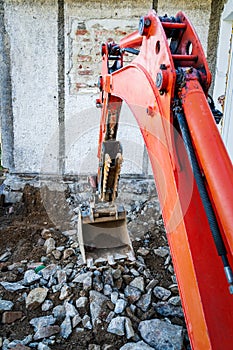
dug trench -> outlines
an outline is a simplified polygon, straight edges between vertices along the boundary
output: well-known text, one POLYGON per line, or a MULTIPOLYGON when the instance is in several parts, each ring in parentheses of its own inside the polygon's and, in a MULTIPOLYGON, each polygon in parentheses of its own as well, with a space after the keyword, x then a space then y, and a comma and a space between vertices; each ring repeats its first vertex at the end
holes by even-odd
POLYGON ((58 349, 96 350, 159 349, 190 349, 189 343, 172 263, 155 188, 152 180, 141 179, 137 180, 120 179, 119 201, 123 202, 127 212, 127 225, 134 249, 136 260, 119 259, 111 265, 100 261, 90 268, 83 264, 77 240, 76 229, 79 206, 93 195, 91 189, 86 180, 65 184, 63 192, 37 188, 30 185, 24 185, 21 200, 16 204, 1 205, 0 228, 0 344, 3 349, 37 349, 41 350, 58 349), (30 295, 36 290, 40 293, 35 296, 30 295))

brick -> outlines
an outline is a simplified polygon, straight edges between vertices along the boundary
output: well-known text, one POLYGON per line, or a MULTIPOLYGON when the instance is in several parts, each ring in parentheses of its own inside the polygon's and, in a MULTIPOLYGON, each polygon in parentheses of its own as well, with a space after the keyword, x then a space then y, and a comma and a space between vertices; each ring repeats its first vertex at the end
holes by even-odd
POLYGON ((88 31, 84 29, 77 29, 75 34, 78 35, 84 35, 88 34, 88 31))
POLYGON ((22 318, 23 314, 21 311, 7 311, 3 313, 2 318, 2 323, 6 324, 10 324, 22 318))
POLYGON ((92 75, 93 73, 93 71, 88 69, 84 69, 86 70, 81 70, 77 73, 80 75, 92 75))
POLYGON ((81 83, 77 83, 75 84, 77 91, 82 88, 86 88, 87 86, 87 84, 81 83))
POLYGON ((88 55, 79 55, 78 57, 78 61, 81 62, 90 62, 92 60, 92 56, 88 55))

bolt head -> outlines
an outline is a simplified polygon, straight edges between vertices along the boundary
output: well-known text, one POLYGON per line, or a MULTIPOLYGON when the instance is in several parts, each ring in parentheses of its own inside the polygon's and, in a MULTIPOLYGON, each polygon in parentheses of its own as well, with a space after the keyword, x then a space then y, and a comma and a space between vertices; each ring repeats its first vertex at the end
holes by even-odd
POLYGON ((152 117, 154 116, 154 110, 153 106, 148 106, 146 110, 147 114, 152 117))
POLYGON ((139 21, 139 34, 142 35, 146 35, 148 34, 148 30, 151 24, 151 21, 149 17, 141 17, 139 21))

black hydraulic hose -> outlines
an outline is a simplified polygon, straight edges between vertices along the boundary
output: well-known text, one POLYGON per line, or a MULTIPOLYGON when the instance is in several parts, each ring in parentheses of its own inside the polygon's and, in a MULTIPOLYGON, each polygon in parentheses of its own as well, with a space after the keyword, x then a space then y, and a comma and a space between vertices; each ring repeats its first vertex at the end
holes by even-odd
POLYGON ((184 143, 193 172, 197 185, 202 202, 206 213, 210 228, 215 244, 217 251, 219 256, 221 256, 224 267, 224 269, 228 282, 230 285, 230 293, 233 294, 233 274, 228 261, 226 248, 221 235, 218 224, 208 193, 203 179, 201 170, 197 160, 196 155, 192 143, 187 123, 183 112, 181 107, 179 105, 173 109, 179 125, 184 143))

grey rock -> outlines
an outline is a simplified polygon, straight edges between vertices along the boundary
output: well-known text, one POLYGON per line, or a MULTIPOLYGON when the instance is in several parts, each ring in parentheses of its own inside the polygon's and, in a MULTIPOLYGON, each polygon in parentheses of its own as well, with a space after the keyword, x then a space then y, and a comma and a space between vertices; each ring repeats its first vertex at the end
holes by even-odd
POLYGON ((147 256, 150 252, 150 250, 149 250, 144 247, 140 247, 137 251, 137 254, 139 254, 143 256, 147 256))
POLYGON ((67 275, 65 271, 63 270, 58 270, 57 272, 57 276, 58 284, 63 284, 67 282, 67 275))
POLYGON ((153 348, 147 344, 143 341, 140 341, 136 343, 128 343, 124 345, 124 346, 119 349, 120 350, 154 350, 154 348, 153 348))
POLYGON ((179 326, 167 323, 169 322, 156 319, 149 320, 140 322, 138 329, 140 333, 143 340, 152 347, 157 350, 182 350, 183 344, 183 328, 179 326))
POLYGON ((23 340, 14 340, 10 342, 9 343, 7 347, 7 349, 12 349, 16 347, 18 344, 18 347, 23 348, 21 349, 27 348, 25 349, 29 349, 29 348, 25 346, 27 345, 33 340, 33 336, 31 335, 26 336, 23 340))
POLYGON ((47 345, 41 342, 38 344, 38 350, 51 350, 51 348, 47 345))
POLYGON ((11 256, 12 255, 10 251, 7 251, 1 255, 0 258, 0 262, 6 262, 11 256))
POLYGON ((154 279, 152 279, 148 284, 146 287, 146 290, 149 291, 155 287, 159 282, 158 280, 154 279))
POLYGON ((67 285, 63 285, 61 289, 61 290, 60 294, 59 299, 62 300, 66 299, 71 293, 71 288, 67 285))
POLYGON ((107 297, 97 291, 91 290, 89 300, 90 298, 90 310, 92 325, 94 326, 96 322, 99 318, 100 313, 102 312, 102 308, 104 303, 109 300, 107 297))
POLYGON ((89 344, 88 349, 89 350, 101 350, 100 346, 95 344, 89 344))
POLYGON ((122 299, 118 299, 116 302, 114 312, 117 314, 119 314, 123 312, 127 304, 126 300, 122 299))
POLYGON ((54 249, 55 251, 56 245, 56 244, 55 240, 51 237, 47 239, 46 240, 44 244, 44 245, 46 248, 46 254, 50 254, 54 249))
POLYGON ((7 349, 11 348, 10 349, 17 347, 16 346, 23 348, 22 347, 24 348, 24 345, 23 347, 20 341, 20 340, 14 340, 10 342, 9 343, 7 347, 7 349))
POLYGON ((76 301, 76 307, 79 308, 85 308, 88 302, 88 298, 86 297, 79 297, 76 301))
POLYGON ((82 320, 83 327, 90 330, 93 328, 92 326, 90 317, 87 315, 85 315, 82 320))
POLYGON ((56 320, 52 315, 47 315, 49 316, 44 316, 31 319, 29 323, 34 327, 35 331, 43 327, 46 327, 50 325, 55 325, 53 324, 57 321, 56 320))
POLYGON ((33 339, 33 335, 30 334, 27 336, 21 341, 23 345, 28 345, 33 339))
POLYGON ((149 309, 151 302, 151 294, 149 291, 147 294, 143 294, 139 300, 136 305, 144 312, 145 312, 149 309))
POLYGON ((46 300, 45 300, 41 307, 42 311, 47 311, 53 308, 53 304, 52 300, 48 300, 50 299, 46 300))
POLYGON ((168 267, 168 271, 172 274, 174 274, 174 269, 172 265, 169 265, 168 267))
POLYGON ((177 293, 178 293, 178 285, 175 283, 173 283, 173 284, 169 286, 169 289, 172 291, 170 292, 177 293))
POLYGON ((60 329, 60 335, 65 339, 66 339, 71 335, 72 331, 72 327, 71 318, 68 316, 67 315, 62 323, 61 322, 60 329))
POLYGON ((109 333, 116 334, 122 336, 125 334, 125 317, 121 317, 120 316, 113 318, 108 326, 107 330, 109 333))
POLYGON ((121 277, 122 273, 123 272, 119 269, 117 269, 113 271, 113 275, 112 273, 114 279, 119 279, 121 277))
POLYGON ((35 271, 31 269, 25 272, 24 277, 23 284, 25 285, 29 285, 39 280, 40 280, 41 276, 39 274, 35 273, 35 271))
POLYGON ((52 234, 50 230, 45 228, 44 228, 41 233, 42 238, 46 240, 46 239, 50 238, 52 234))
POLYGON ((175 297, 171 297, 168 301, 168 303, 173 305, 176 306, 180 306, 181 305, 181 301, 179 296, 173 296, 175 297))
POLYGON ((57 325, 53 325, 51 326, 43 327, 39 328, 37 332, 36 332, 34 336, 34 340, 38 340, 51 337, 51 336, 60 332, 60 327, 57 325))
POLYGON ((87 277, 83 282, 83 290, 89 291, 90 289, 91 291, 92 285, 92 277, 90 276, 91 277, 87 277))
POLYGON ((92 278, 93 273, 91 272, 85 272, 87 273, 77 274, 75 277, 72 281, 72 282, 76 283, 83 284, 83 283, 86 278, 90 278, 90 277, 92 278))
POLYGON ((171 295, 171 291, 168 290, 162 287, 158 286, 156 286, 153 291, 154 295, 159 299, 163 300, 167 300, 170 296, 171 295))
POLYGON ((12 310, 12 309, 14 305, 15 304, 11 301, 0 299, 0 311, 7 311, 12 310))
POLYGON ((137 288, 133 286, 128 285, 128 287, 127 285, 124 291, 125 297, 128 298, 129 302, 132 302, 133 303, 139 300, 141 296, 141 291, 137 288))
POLYGON ((54 316, 57 320, 61 320, 65 318, 66 314, 66 310, 64 305, 56 305, 58 306, 54 307, 52 312, 54 316))
POLYGON ((161 315, 167 317, 167 316, 171 316, 176 317, 174 316, 180 317, 184 317, 182 307, 178 306, 176 306, 172 305, 167 302, 157 302, 159 303, 155 304, 155 308, 156 312, 157 312, 161 315))
POLYGON ((59 260, 61 257, 62 253, 57 247, 56 249, 52 251, 52 254, 56 260, 59 260))
POLYGON ((104 295, 109 296, 110 296, 112 292, 112 288, 109 284, 105 284, 104 287, 104 291, 103 289, 104 295))
POLYGON ((136 287, 137 288, 142 292, 144 292, 144 278, 142 277, 137 277, 130 282, 130 286, 136 287))
POLYGON ((171 260, 171 256, 169 255, 168 255, 164 263, 164 266, 167 267, 168 267, 169 264, 171 260))
POLYGON ((67 316, 71 317, 75 317, 73 316, 78 315, 78 311, 76 310, 75 306, 70 303, 67 301, 66 300, 64 304, 66 312, 66 318, 67 316))
POLYGON ((9 349, 8 346, 10 342, 8 339, 4 339, 4 341, 2 343, 2 350, 6 350, 9 349))
POLYGON ((145 278, 151 280, 153 277, 149 268, 148 270, 147 268, 143 271, 143 276, 144 274, 145 278))
POLYGON ((96 291, 100 291, 99 292, 103 290, 103 283, 101 279, 101 276, 97 276, 99 275, 95 276, 94 275, 93 282, 93 287, 96 291))
POLYGON ((0 283, 4 288, 5 289, 8 291, 13 292, 23 289, 27 288, 20 283, 16 282, 0 282, 0 283))
POLYGON ((63 285, 61 284, 55 284, 57 285, 53 285, 52 288, 52 292, 55 293, 61 290, 61 289, 63 285))
POLYGON ((84 332, 84 328, 80 327, 78 327, 75 329, 76 333, 83 333, 84 332))
POLYGON ((75 315, 72 319, 72 327, 75 328, 82 320, 82 319, 79 315, 78 313, 77 315, 75 315))
POLYGON ((64 250, 63 257, 64 260, 67 259, 73 255, 75 255, 75 250, 72 248, 68 248, 64 250))
POLYGON ((51 264, 47 266, 47 267, 40 271, 40 272, 45 280, 49 280, 53 275, 55 275, 56 272, 58 268, 58 266, 54 264, 51 264))
POLYGON ((134 337, 135 334, 132 326, 131 320, 127 317, 125 317, 125 330, 127 339, 129 339, 133 337, 134 337))
POLYGON ((115 350, 115 345, 105 344, 104 344, 102 348, 102 350, 115 350))
POLYGON ((141 267, 145 267, 145 262, 142 256, 139 255, 137 258, 136 264, 141 267))
POLYGON ((47 286, 48 282, 48 281, 43 278, 41 278, 39 282, 40 286, 44 287, 47 286))
POLYGON ((140 276, 139 272, 135 269, 133 268, 131 269, 130 270, 131 274, 136 277, 140 276))
POLYGON ((47 287, 50 288, 55 285, 57 284, 57 280, 55 276, 51 276, 49 279, 48 284, 47 282, 47 287))
POLYGON ((74 229, 72 230, 63 231, 62 234, 69 238, 70 236, 71 238, 74 237, 74 239, 77 234, 77 231, 74 229))
POLYGON ((110 323, 113 318, 115 317, 115 313, 112 311, 110 311, 106 319, 104 320, 108 323, 110 323))
POLYGON ((169 248, 167 247, 161 247, 154 249, 154 254, 161 257, 165 257, 169 255, 170 254, 169 252, 169 248))
POLYGON ((118 297, 119 293, 118 295, 118 292, 115 291, 111 293, 111 300, 113 304, 116 304, 118 297))
POLYGON ((39 287, 32 290, 30 292, 26 298, 26 308, 31 310, 36 308, 43 303, 47 295, 48 291, 48 289, 47 288, 43 288, 39 287))
POLYGON ((104 274, 104 283, 111 286, 112 288, 114 284, 114 283, 112 274, 110 270, 107 270, 104 274))

